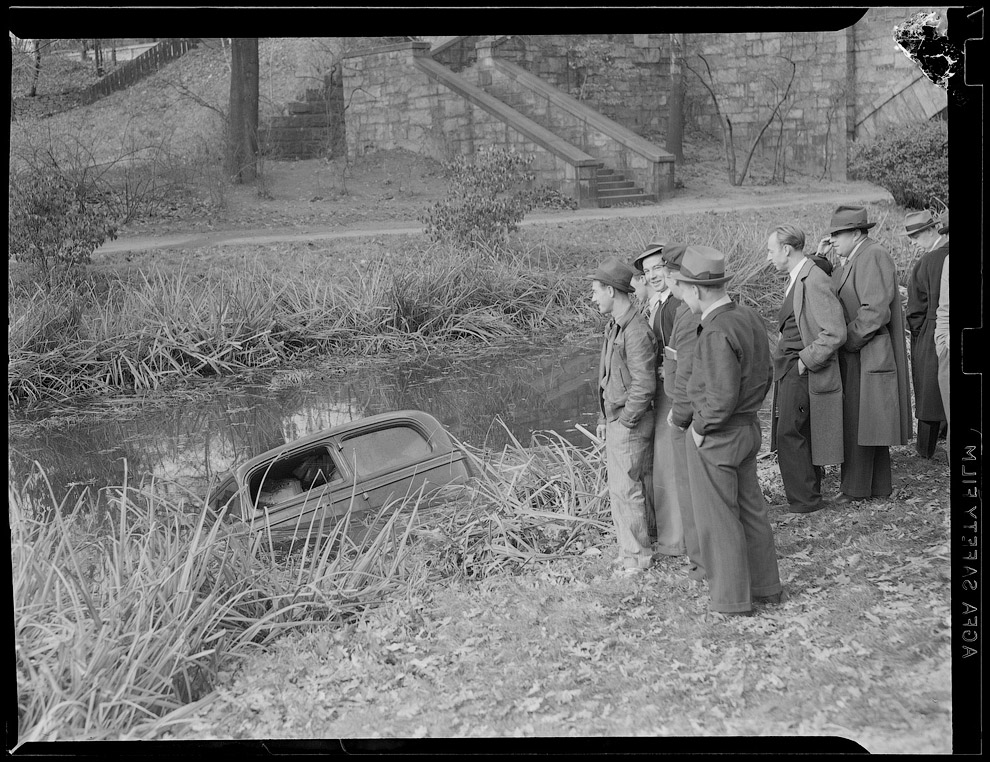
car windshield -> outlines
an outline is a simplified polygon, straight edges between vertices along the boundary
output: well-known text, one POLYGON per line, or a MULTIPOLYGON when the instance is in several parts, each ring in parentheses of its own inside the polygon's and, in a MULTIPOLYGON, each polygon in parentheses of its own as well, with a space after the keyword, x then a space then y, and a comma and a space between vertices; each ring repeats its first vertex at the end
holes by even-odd
POLYGON ((405 426, 385 428, 357 435, 342 441, 341 456, 354 470, 357 477, 367 476, 381 471, 398 468, 431 456, 432 448, 428 441, 415 429, 405 426))

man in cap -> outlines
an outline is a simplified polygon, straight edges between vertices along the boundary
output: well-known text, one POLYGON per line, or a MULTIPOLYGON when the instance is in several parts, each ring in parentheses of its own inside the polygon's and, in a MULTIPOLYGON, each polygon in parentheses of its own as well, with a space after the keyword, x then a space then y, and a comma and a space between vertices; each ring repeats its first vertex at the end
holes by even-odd
POLYGON ((811 513, 824 507, 821 494, 822 465, 842 463, 842 390, 837 352, 847 337, 842 307, 834 292, 830 277, 804 253, 805 234, 793 225, 780 225, 769 235, 767 260, 779 271, 789 273, 788 287, 778 314, 779 338, 773 358, 774 372, 774 416, 771 450, 776 450, 787 503, 779 508, 792 513, 811 513))
POLYGON ((688 465, 687 446, 687 428, 691 423, 693 412, 687 393, 700 321, 700 314, 694 313, 682 299, 682 286, 676 279, 687 246, 679 244, 670 244, 663 250, 664 274, 673 296, 679 300, 678 310, 665 348, 663 383, 665 394, 669 401, 665 424, 670 427, 674 475, 680 510, 685 548, 689 563, 688 576, 699 583, 705 576, 705 567, 702 556, 694 512, 688 465))
POLYGON ((948 239, 939 233, 940 224, 928 210, 907 214, 902 233, 921 254, 914 266, 908 284, 908 299, 905 317, 911 337, 911 365, 915 399, 915 417, 917 421, 916 451, 922 458, 931 459, 935 453, 938 437, 946 416, 938 381, 939 362, 934 339, 936 314, 939 303, 939 289, 943 263, 949 252, 948 239))
POLYGON ((847 338, 838 352, 843 391, 843 456, 840 491, 834 502, 844 504, 872 497, 887 497, 893 492, 889 445, 907 444, 911 435, 911 419, 904 322, 894 262, 885 249, 866 234, 875 224, 867 221, 867 211, 864 207, 839 206, 830 221, 831 234, 820 242, 818 253, 824 255, 831 249, 838 253, 841 264, 832 274, 846 323, 847 338))
MULTIPOLYGON (((934 333, 934 339, 938 361, 938 381, 941 394, 947 427, 947 451, 950 445, 949 428, 951 424, 950 407, 949 376, 949 258, 947 254, 944 260, 940 278, 939 297, 938 306, 936 310, 936 323, 934 333)), ((939 229, 939 234, 948 236, 949 232, 949 225, 946 217, 945 225, 939 229)))
POLYGON ((654 430, 650 493, 647 500, 648 510, 652 508, 653 520, 648 522, 655 532, 658 552, 668 556, 684 555, 683 529, 674 469, 671 430, 665 423, 670 407, 669 399, 664 390, 664 349, 670 338, 675 317, 680 301, 673 296, 664 276, 663 243, 653 242, 633 260, 633 265, 645 275, 650 291, 646 318, 657 342, 657 380, 654 401, 654 430))
POLYGON ((654 418, 652 408, 656 383, 656 348, 654 336, 644 318, 634 307, 631 301, 633 268, 613 256, 602 263, 592 275, 592 299, 603 315, 609 316, 601 353, 599 375, 600 416, 596 434, 605 441, 609 496, 618 545, 618 553, 624 572, 634 573, 649 567, 652 557, 646 517, 647 505, 644 482, 651 464, 654 418))
POLYGON ((688 245, 675 278, 681 284, 683 301, 702 318, 687 391, 693 411, 688 448, 688 465, 695 518, 710 591, 710 610, 718 615, 750 615, 754 600, 779 602, 782 590, 768 509, 757 478, 756 458, 762 443, 758 414, 774 377, 767 335, 762 319, 752 308, 736 303, 726 294, 724 256, 712 247, 688 245))

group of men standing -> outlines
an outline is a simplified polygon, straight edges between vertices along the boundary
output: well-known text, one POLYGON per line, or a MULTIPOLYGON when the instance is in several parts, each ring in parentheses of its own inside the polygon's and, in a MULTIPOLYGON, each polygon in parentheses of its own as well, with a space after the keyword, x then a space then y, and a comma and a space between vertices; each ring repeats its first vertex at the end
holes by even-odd
MULTIPOLYGON (((728 296, 724 254, 708 246, 652 243, 629 264, 612 256, 591 273, 592 300, 609 319, 599 369, 600 416, 597 434, 605 443, 611 509, 617 537, 620 573, 635 574, 650 566, 654 549, 666 556, 687 556, 689 579, 708 581, 711 617, 752 615, 755 602, 780 603, 782 591, 769 512, 756 475, 761 433, 757 414, 772 388, 774 416, 771 448, 777 451, 787 503, 775 508, 794 514, 892 494, 889 445, 906 444, 912 434, 904 316, 891 254, 867 234, 873 226, 864 207, 840 206, 831 217, 829 234, 811 257, 805 255, 805 234, 791 224, 778 226, 767 238, 767 260, 789 278, 777 319, 779 338, 773 353, 761 315, 728 296), (830 501, 821 496, 823 466, 841 463, 841 492, 830 501)), ((947 244, 919 236, 932 227, 909 215, 905 230, 917 246, 930 248, 913 270, 908 305, 916 395, 932 396, 929 381, 942 355, 935 351, 934 326, 940 300, 931 296, 947 269, 947 244), (924 359, 928 342, 935 361, 924 359)), ((917 398, 919 454, 931 458, 944 414, 917 398)))

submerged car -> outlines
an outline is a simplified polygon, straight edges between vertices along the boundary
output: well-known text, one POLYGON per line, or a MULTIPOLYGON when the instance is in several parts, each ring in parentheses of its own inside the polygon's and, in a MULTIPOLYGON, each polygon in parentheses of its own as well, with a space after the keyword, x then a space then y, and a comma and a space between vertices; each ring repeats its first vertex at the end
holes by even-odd
POLYGON ((210 494, 209 502, 217 512, 226 507, 230 515, 278 537, 304 535, 331 527, 349 512, 353 515, 375 512, 389 502, 421 493, 429 496, 445 485, 465 483, 472 475, 467 457, 436 419, 423 411, 408 410, 380 414, 320 431, 268 451, 245 462, 228 474, 210 494))

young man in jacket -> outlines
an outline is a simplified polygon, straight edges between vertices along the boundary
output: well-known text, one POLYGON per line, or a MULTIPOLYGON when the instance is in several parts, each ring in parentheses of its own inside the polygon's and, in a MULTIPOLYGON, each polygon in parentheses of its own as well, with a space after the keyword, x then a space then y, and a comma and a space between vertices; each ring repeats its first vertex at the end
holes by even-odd
POLYGON ((647 506, 644 481, 651 463, 654 419, 652 410, 656 383, 656 348, 654 336, 644 318, 634 306, 631 300, 633 268, 613 256, 603 262, 590 277, 592 288, 592 300, 602 314, 609 317, 601 352, 599 370, 599 420, 596 435, 605 441, 609 495, 622 569, 627 573, 636 573, 649 567, 652 557, 646 514, 647 506))
POLYGON ((657 348, 656 366, 657 370, 656 390, 654 400, 654 428, 650 491, 647 502, 652 512, 658 553, 668 556, 681 556, 685 553, 681 512, 674 468, 671 428, 665 424, 671 403, 664 389, 664 349, 670 340, 675 316, 681 303, 672 293, 664 276, 664 244, 657 242, 648 245, 646 249, 633 260, 633 266, 645 275, 650 291, 646 318, 656 340, 657 348))
POLYGON ((804 253, 805 234, 793 225, 780 225, 770 234, 767 242, 768 260, 778 271, 788 273, 789 281, 777 318, 779 337, 774 355, 774 416, 771 450, 776 450, 787 503, 776 508, 793 513, 810 513, 825 507, 821 494, 822 465, 842 463, 842 390, 837 352, 846 340, 846 328, 842 308, 834 292, 830 276, 804 253))
POLYGON ((688 467, 699 540, 709 582, 710 610, 718 616, 749 615, 755 599, 778 603, 782 592, 772 529, 757 475, 756 458, 762 442, 758 414, 774 377, 764 320, 751 308, 732 301, 724 288, 731 276, 725 275, 724 256, 712 247, 688 245, 676 277, 682 287, 683 301, 702 318, 687 391, 693 411, 688 448, 688 467))

